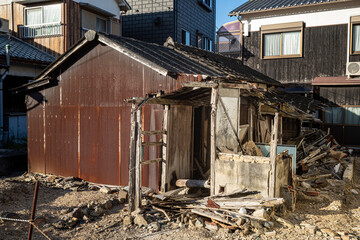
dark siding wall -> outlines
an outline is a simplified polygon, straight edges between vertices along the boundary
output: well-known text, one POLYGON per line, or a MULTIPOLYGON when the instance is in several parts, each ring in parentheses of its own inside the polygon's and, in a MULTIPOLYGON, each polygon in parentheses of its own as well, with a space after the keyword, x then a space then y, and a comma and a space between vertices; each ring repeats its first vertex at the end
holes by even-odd
MULTIPOLYGON (((333 26, 328 26, 304 28, 303 53, 303 57, 301 58, 264 60, 259 58, 260 54, 261 40, 261 36, 260 32, 251 32, 249 37, 244 37, 244 63, 252 68, 257 69, 263 73, 280 81, 288 83, 310 83, 315 77, 322 76, 345 76, 347 57, 347 25, 335 25, 333 26)), ((351 61, 359 61, 360 57, 351 57, 351 61)))
POLYGON ((123 16, 123 36, 130 37, 150 42, 154 42, 159 44, 163 44, 169 36, 173 37, 177 42, 181 42, 181 34, 182 28, 191 32, 191 44, 196 47, 196 30, 203 34, 214 42, 215 38, 215 19, 216 1, 213 0, 213 10, 209 11, 199 5, 198 0, 129 0, 132 10, 127 13, 123 16), (160 18, 160 24, 157 25, 153 22, 158 18, 160 18))
POLYGON ((360 87, 358 86, 345 87, 339 86, 335 86, 337 87, 320 87, 320 97, 329 101, 336 104, 343 105, 359 105, 360 107, 360 87))
POLYGON ((174 25, 174 21, 173 0, 130 0, 128 2, 133 9, 129 11, 123 16, 123 36, 130 37, 149 42, 155 42, 153 43, 163 44, 169 36, 174 38, 175 34, 174 25), (160 20, 159 24, 154 23, 158 17, 160 20))
POLYGON ((177 42, 181 42, 181 33, 182 29, 190 31, 191 37, 191 45, 196 47, 197 43, 196 35, 197 31, 205 36, 209 38, 215 43, 215 28, 216 6, 216 1, 214 0, 213 1, 212 11, 209 11, 203 8, 198 2, 198 0, 177 0, 177 20, 178 18, 177 25, 178 29, 177 34, 177 42))
MULTIPOLYGON (((175 80, 169 77, 165 77, 107 46, 98 45, 85 54, 80 51, 76 54, 79 59, 69 64, 68 68, 62 66, 59 85, 34 94, 28 100, 28 127, 29 171, 34 172, 48 173, 65 176, 76 176, 92 182, 117 185, 128 185, 128 171, 131 105, 124 103, 124 99, 143 96, 147 93, 162 90, 168 92, 181 87, 182 82, 191 80, 187 78, 175 80), (47 98, 45 106, 37 104, 43 97, 47 98)), ((143 114, 144 122, 144 130, 161 130, 162 114, 162 106, 146 106, 143 114)), ((155 164, 144 168, 144 184, 154 187, 157 183, 156 174, 158 170, 155 164)), ((144 160, 149 160, 150 151, 146 150, 144 156, 144 160)))

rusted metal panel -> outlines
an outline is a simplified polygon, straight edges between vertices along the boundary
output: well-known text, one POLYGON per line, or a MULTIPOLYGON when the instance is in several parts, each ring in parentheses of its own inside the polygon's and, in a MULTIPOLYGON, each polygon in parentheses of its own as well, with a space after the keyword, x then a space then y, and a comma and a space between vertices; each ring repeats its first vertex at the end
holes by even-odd
MULTIPOLYGON (((42 117, 43 109, 39 106, 29 112, 29 162, 31 166, 31 171, 67 176, 75 176, 93 182, 116 185, 128 185, 128 174, 131 104, 124 103, 124 99, 135 97, 141 97, 150 92, 157 92, 161 90, 169 92, 181 87, 182 83, 191 80, 197 80, 197 76, 185 75, 178 78, 165 77, 107 46, 98 45, 83 55, 79 54, 70 65, 63 66, 58 77, 59 85, 43 91, 46 96, 45 119, 46 135, 44 136, 42 117)), ((143 118, 144 130, 160 130, 162 126, 162 107, 154 105, 145 108, 143 118)), ((143 184, 158 190, 158 176, 159 170, 158 163, 154 163, 144 168, 143 184)), ((144 160, 156 158, 160 156, 159 148, 153 147, 148 147, 144 154, 144 160)), ((160 141, 160 136, 151 136, 149 140, 160 141)))
POLYGON ((119 184, 118 180, 119 178, 119 126, 118 122, 119 112, 119 108, 113 107, 101 107, 98 111, 98 120, 99 126, 98 130, 100 130, 96 139, 96 143, 98 147, 97 155, 95 158, 94 173, 101 182, 107 184, 119 184))
POLYGON ((62 155, 61 146, 60 148, 61 140, 61 129, 62 129, 60 117, 60 108, 56 106, 46 106, 45 121, 45 137, 46 145, 45 150, 46 172, 48 174, 55 174, 62 175, 63 171, 62 170, 61 158, 58 158, 62 155), (56 161, 53 160, 56 159, 56 161))
POLYGON ((27 109, 29 109, 27 113, 28 145, 28 167, 30 172, 38 172, 43 173, 45 172, 44 143, 44 122, 43 113, 44 109, 42 105, 41 106, 42 95, 39 91, 38 93, 34 93, 30 96, 27 97, 27 109))
POLYGON ((102 182, 95 174, 95 168, 97 159, 96 157, 98 153, 98 145, 97 140, 99 136, 99 128, 98 119, 99 109, 92 107, 81 107, 80 112, 80 178, 85 179, 92 182, 102 182))

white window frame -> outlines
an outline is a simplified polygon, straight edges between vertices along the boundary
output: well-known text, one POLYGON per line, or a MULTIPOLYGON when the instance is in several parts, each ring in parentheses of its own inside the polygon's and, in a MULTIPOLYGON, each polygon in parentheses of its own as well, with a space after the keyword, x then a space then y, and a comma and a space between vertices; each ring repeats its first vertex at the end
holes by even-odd
MULTIPOLYGON (((24 8, 24 18, 25 26, 36 26, 41 25, 52 24, 61 23, 62 21, 63 20, 57 21, 59 22, 54 22, 44 23, 44 6, 38 6, 34 7, 28 7, 24 8), (27 10, 31 10, 33 9, 41 9, 41 22, 40 24, 30 25, 27 24, 27 10)), ((53 5, 58 5, 60 6, 60 10, 61 20, 62 18, 63 17, 62 10, 62 5, 61 3, 59 4, 50 4, 53 5)), ((50 6, 49 4, 48 6, 50 6)))
POLYGON ((298 58, 303 57, 303 35, 304 23, 302 22, 294 22, 292 23, 275 24, 269 25, 265 25, 261 26, 261 44, 260 48, 261 52, 260 54, 261 59, 267 59, 288 58, 298 58), (300 32, 300 52, 299 54, 289 55, 284 55, 283 52, 283 43, 282 45, 283 37, 283 33, 287 33, 285 32, 300 32), (272 56, 265 56, 264 53, 264 36, 268 34, 281 34, 280 51, 280 55, 272 56))
POLYGON ((360 53, 360 51, 355 51, 354 48, 353 44, 354 42, 354 33, 353 35, 354 30, 354 26, 359 25, 360 25, 360 16, 355 16, 351 17, 351 23, 350 21, 351 26, 349 27, 351 27, 350 32, 350 40, 349 38, 350 44, 350 55, 359 55, 360 53))
POLYGON ((105 21, 106 25, 106 29, 105 33, 109 33, 108 24, 108 19, 98 16, 96 16, 96 28, 97 32, 98 30, 97 20, 99 19, 105 21))

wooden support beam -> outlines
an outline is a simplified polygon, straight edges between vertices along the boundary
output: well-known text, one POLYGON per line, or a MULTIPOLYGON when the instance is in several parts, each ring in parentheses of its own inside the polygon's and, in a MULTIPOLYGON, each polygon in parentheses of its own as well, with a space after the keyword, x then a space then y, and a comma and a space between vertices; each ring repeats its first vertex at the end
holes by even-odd
POLYGON ((252 106, 250 106, 249 111, 249 132, 248 130, 249 141, 253 141, 254 139, 253 135, 254 131, 254 125, 253 114, 253 110, 252 106))
POLYGON ((154 159, 145 161, 142 162, 142 165, 146 165, 154 163, 161 162, 162 160, 162 158, 156 158, 158 159, 154 159))
POLYGON ((210 192, 211 196, 215 195, 215 171, 216 151, 216 125, 217 107, 218 101, 219 89, 217 88, 212 88, 211 101, 211 112, 210 133, 210 169, 211 173, 210 178, 210 184, 211 188, 210 192))
POLYGON ((143 141, 142 146, 162 146, 163 143, 161 142, 144 142, 143 141))
POLYGON ((161 182, 161 186, 160 190, 162 193, 166 192, 167 188, 166 184, 167 174, 167 151, 168 135, 167 137, 169 110, 169 105, 165 105, 164 107, 163 114, 163 132, 164 132, 162 136, 163 143, 162 150, 162 165, 161 182))
POLYGON ((278 136, 279 120, 279 115, 280 114, 276 113, 274 118, 274 122, 272 130, 270 148, 270 158, 271 166, 269 184, 269 198, 274 198, 275 196, 275 192, 276 172, 276 167, 277 147, 278 136))
POLYGON ((135 104, 132 104, 131 124, 131 128, 130 149, 129 170, 129 190, 128 195, 129 207, 128 211, 130 213, 135 210, 135 169, 136 163, 135 165, 136 159, 136 141, 137 137, 136 120, 136 113, 135 108, 136 108, 135 104))
POLYGON ((176 182, 176 186, 178 187, 201 188, 210 188, 210 185, 208 184, 208 180, 202 180, 184 179, 178 179, 176 182))
POLYGON ((160 135, 164 134, 164 131, 160 130, 156 130, 152 131, 143 131, 142 134, 145 135, 160 135))
POLYGON ((137 109, 136 114, 136 120, 137 134, 136 151, 136 155, 135 174, 135 209, 141 208, 142 192, 141 194, 142 176, 142 109, 141 107, 137 109))
POLYGON ((184 87, 189 87, 206 88, 214 88, 218 86, 218 83, 208 82, 196 82, 192 81, 190 82, 186 82, 181 85, 184 87))

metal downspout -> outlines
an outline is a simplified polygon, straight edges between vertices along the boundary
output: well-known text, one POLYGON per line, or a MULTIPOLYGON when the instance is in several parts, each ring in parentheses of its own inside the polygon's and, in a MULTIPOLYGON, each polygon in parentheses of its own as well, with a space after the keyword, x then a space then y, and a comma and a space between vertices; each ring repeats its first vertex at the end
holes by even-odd
POLYGON ((239 22, 240 26, 240 59, 243 64, 243 53, 244 51, 243 52, 244 46, 243 46, 244 41, 243 30, 243 25, 241 21, 240 14, 238 13, 237 12, 236 16, 239 22))

